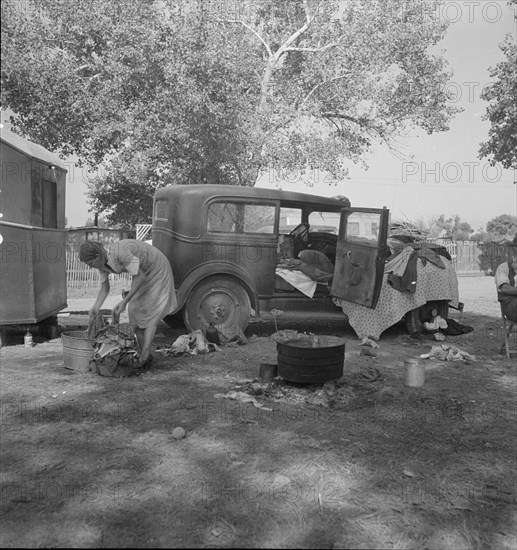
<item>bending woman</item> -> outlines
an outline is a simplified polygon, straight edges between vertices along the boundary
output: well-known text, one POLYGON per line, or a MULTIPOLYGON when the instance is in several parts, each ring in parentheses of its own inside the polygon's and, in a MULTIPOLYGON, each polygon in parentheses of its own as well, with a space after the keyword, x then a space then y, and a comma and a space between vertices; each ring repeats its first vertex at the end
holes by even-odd
POLYGON ((110 290, 109 274, 127 272, 132 275, 132 283, 130 291, 113 309, 114 318, 118 318, 128 305, 129 322, 136 324, 136 334, 140 349, 140 367, 152 361, 150 353, 157 327, 161 320, 175 309, 177 304, 172 269, 166 256, 156 248, 142 241, 126 239, 115 243, 106 250, 99 242, 87 241, 80 246, 79 254, 80 260, 91 267, 99 270, 101 286, 96 300, 89 312, 90 316, 97 315, 110 290))

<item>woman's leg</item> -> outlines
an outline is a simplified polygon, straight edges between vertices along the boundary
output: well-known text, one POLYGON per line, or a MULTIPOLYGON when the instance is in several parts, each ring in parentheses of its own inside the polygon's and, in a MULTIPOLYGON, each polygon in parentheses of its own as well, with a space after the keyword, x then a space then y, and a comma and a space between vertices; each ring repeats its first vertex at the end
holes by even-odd
POLYGON ((144 329, 138 328, 136 330, 136 334, 137 338, 140 348, 141 352, 140 357, 140 361, 143 362, 147 360, 150 354, 152 344, 154 340, 155 334, 157 329, 157 325, 153 325, 144 329))

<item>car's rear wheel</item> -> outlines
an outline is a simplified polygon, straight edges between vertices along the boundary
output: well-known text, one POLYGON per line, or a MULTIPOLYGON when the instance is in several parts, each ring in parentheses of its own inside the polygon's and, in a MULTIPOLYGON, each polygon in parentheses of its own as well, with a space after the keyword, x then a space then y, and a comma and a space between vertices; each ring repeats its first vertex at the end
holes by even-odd
POLYGON ((229 335, 238 333, 238 327, 242 332, 247 328, 250 318, 251 307, 248 293, 237 280, 226 276, 213 276, 197 284, 191 292, 183 309, 183 313, 185 325, 189 331, 201 329, 204 333, 211 322, 219 331, 229 335))
POLYGON ((431 321, 436 315, 440 315, 444 319, 448 317, 449 307, 448 301, 442 300, 438 301, 431 301, 417 308, 406 313, 405 319, 406 329, 409 334, 414 334, 422 331, 424 327, 422 323, 431 321))

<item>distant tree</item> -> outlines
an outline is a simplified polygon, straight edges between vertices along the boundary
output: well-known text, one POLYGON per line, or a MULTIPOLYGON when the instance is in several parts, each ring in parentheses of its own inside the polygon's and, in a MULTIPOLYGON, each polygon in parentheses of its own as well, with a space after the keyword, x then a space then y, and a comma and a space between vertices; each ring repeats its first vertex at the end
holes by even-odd
POLYGON ((507 214, 503 214, 494 218, 487 223, 486 228, 479 231, 472 237, 479 242, 479 246, 481 250, 479 257, 479 265, 484 272, 489 275, 493 275, 498 265, 507 259, 507 248, 504 243, 511 240, 517 232, 517 216, 507 214))
POLYGON ((504 244, 500 242, 490 241, 481 242, 477 245, 481 251, 478 257, 478 263, 482 271, 484 271, 486 275, 494 275, 498 265, 505 261, 507 259, 508 247, 504 244))
MULTIPOLYGON (((480 158, 487 157, 492 165, 499 163, 506 169, 517 169, 517 46, 514 36, 508 35, 500 46, 506 58, 504 62, 498 63, 495 67, 490 69, 490 77, 498 79, 484 88, 481 98, 488 102, 487 113, 484 118, 491 123, 488 142, 482 143, 479 153, 480 158)), ((517 0, 511 0, 508 4, 517 9, 517 0)))
POLYGON ((472 237, 474 239, 485 243, 496 242, 502 242, 512 240, 517 231, 517 217, 509 214, 503 214, 494 218, 488 222, 485 229, 478 230, 472 237))
POLYGON ((470 224, 461 220, 459 215, 446 218, 443 214, 431 221, 430 229, 431 235, 436 236, 434 237, 442 236, 458 241, 468 240, 474 231, 470 224))
POLYGON ((493 234, 498 235, 509 240, 511 240, 517 231, 517 216, 507 214, 503 214, 493 219, 488 222, 486 228, 487 232, 493 234))

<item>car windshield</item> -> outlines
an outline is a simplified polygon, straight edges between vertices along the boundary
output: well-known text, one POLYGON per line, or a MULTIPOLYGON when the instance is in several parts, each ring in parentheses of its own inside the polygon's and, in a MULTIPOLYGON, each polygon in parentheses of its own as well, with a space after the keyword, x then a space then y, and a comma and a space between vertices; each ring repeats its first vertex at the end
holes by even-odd
POLYGON ((337 234, 339 229, 340 219, 340 213, 334 212, 325 212, 319 211, 317 212, 312 212, 309 217, 310 231, 313 232, 317 231, 326 232, 337 234))

